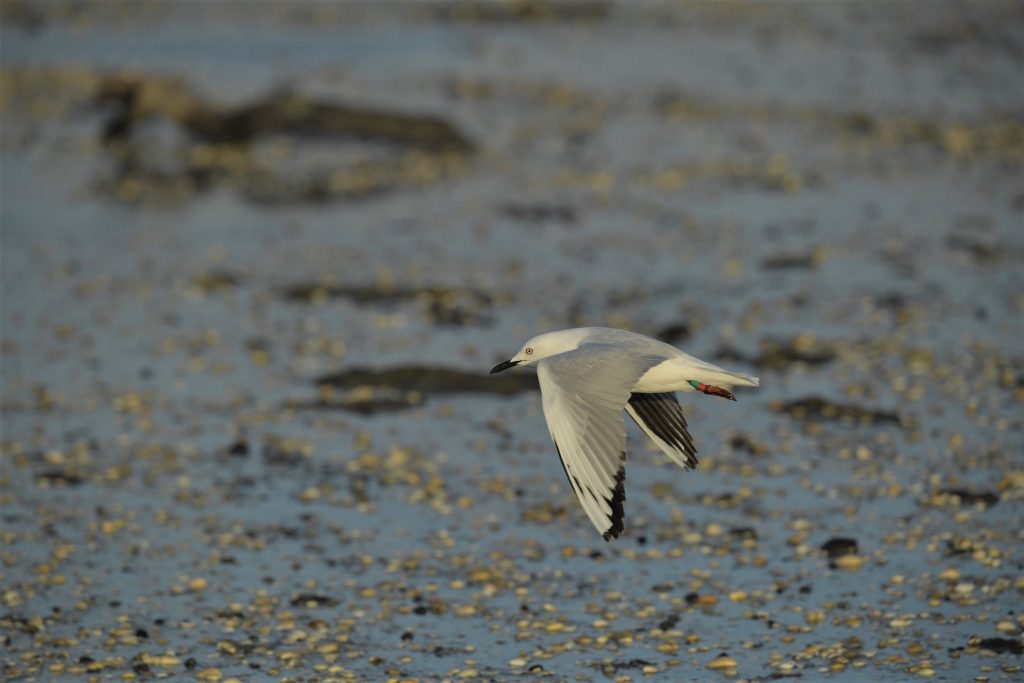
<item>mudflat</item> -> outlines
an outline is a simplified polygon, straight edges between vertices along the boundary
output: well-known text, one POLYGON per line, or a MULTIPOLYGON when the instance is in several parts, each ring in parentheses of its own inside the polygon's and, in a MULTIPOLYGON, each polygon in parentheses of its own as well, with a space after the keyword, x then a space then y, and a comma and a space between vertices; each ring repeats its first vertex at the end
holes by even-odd
POLYGON ((669 680, 1012 681, 1022 671, 1024 328, 1024 91, 1020 86, 1024 15, 1020 3, 574 3, 2 3, 0 90, 0 323, 2 590, 0 672, 13 681, 197 679, 207 681, 669 680), (630 427, 625 532, 612 544, 595 535, 564 479, 529 371, 486 376, 530 334, 586 324, 631 328, 762 380, 735 403, 694 393, 681 398, 701 460, 695 472, 679 470, 630 427))

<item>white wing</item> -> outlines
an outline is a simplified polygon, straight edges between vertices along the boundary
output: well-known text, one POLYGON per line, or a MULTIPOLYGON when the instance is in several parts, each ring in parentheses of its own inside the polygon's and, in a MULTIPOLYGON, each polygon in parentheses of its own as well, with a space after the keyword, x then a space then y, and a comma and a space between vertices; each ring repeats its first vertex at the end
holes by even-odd
POLYGON ((631 389, 646 370, 663 361, 663 357, 635 355, 613 346, 600 344, 584 344, 578 349, 544 359, 537 366, 545 416, 570 483, 589 519, 606 540, 617 538, 623 529, 626 430, 622 410, 631 394, 631 389))

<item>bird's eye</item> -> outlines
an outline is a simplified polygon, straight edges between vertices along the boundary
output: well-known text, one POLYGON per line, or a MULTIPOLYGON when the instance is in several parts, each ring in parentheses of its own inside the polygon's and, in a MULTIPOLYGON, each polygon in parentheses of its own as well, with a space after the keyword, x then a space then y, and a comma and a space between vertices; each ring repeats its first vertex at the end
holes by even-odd
POLYGON ((528 355, 532 355, 533 351, 533 349, 531 348, 527 348, 526 347, 525 352, 528 355))

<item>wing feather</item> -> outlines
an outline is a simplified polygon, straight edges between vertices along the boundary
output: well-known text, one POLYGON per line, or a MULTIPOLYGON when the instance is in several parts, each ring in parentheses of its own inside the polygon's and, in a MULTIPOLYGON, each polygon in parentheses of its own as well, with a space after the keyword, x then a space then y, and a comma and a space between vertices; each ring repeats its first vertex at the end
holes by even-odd
POLYGON ((673 393, 632 393, 626 405, 626 410, 634 420, 665 454, 684 469, 694 469, 698 464, 695 447, 684 415, 673 393))
POLYGON ((663 361, 661 357, 631 354, 611 345, 585 344, 575 350, 543 359, 537 367, 546 421, 570 483, 588 518, 606 540, 616 539, 623 530, 626 432, 622 412, 638 379, 650 368, 663 361))

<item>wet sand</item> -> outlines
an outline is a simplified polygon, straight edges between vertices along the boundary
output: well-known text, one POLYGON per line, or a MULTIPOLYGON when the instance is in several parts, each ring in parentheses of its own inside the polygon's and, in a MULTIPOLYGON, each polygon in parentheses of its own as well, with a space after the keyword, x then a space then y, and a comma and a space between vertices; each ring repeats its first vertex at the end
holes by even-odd
POLYGON ((0 36, 2 343, 2 662, 5 680, 558 680, 1013 681, 1022 675, 1024 329, 1024 90, 1019 85, 1024 13, 1018 3, 689 3, 283 4, 4 4, 0 36), (535 332, 579 325, 614 325, 663 338, 700 357, 761 376, 760 390, 737 392, 738 403, 687 394, 682 402, 702 461, 696 472, 682 472, 630 426, 624 536, 605 544, 575 502, 547 433, 531 373, 485 375, 535 332))

